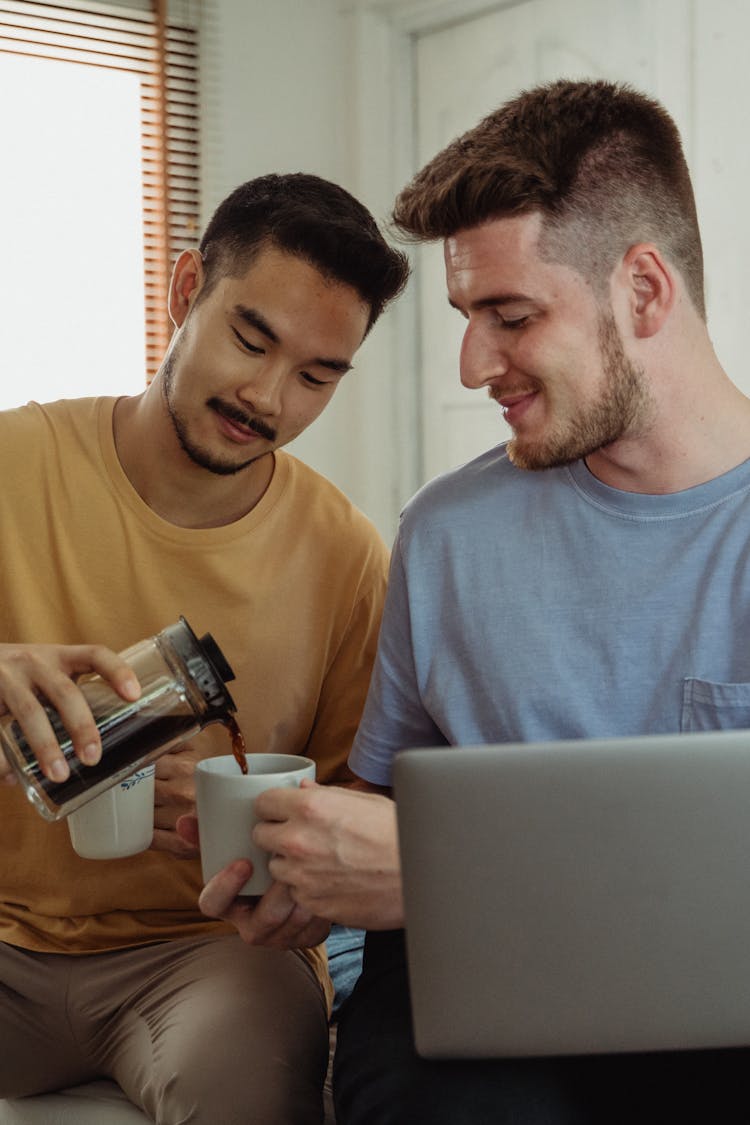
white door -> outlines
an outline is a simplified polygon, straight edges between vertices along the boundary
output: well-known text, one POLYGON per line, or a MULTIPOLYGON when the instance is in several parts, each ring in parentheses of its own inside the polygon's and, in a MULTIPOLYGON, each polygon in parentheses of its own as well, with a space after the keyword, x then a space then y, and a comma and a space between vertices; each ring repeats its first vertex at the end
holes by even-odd
MULTIPOLYGON (((627 81, 664 102, 679 124, 690 160, 690 0, 522 0, 516 4, 415 36, 416 163, 419 168, 449 141, 478 122, 479 118, 521 90, 557 78, 602 78, 627 81)), ((423 481, 467 460, 508 437, 509 431, 498 408, 481 392, 464 390, 458 379, 458 358, 463 321, 447 304, 441 246, 432 245, 419 249, 416 273, 421 360, 419 413, 423 481)))

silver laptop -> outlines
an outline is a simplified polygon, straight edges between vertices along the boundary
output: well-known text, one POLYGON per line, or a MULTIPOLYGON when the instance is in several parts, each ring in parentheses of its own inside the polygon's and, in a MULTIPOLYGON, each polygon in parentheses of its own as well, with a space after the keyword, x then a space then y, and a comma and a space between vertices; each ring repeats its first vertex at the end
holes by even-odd
POLYGON ((404 879, 408 961, 417 1050, 425 1057, 493 1057, 750 1045, 750 730, 680 735, 403 751, 395 762, 395 788, 404 879))

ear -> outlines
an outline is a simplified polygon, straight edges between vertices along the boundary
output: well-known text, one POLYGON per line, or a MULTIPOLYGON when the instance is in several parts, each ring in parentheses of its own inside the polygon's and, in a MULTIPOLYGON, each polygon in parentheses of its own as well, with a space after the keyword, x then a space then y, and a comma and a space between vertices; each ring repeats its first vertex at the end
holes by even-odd
POLYGON ((189 249, 182 252, 175 263, 169 288, 168 309, 171 318, 177 328, 181 327, 185 320, 190 309, 193 305, 204 280, 203 262, 200 253, 197 249, 189 249))
POLYGON ((654 335, 662 328, 674 305, 676 298, 676 277, 657 248, 652 244, 641 243, 631 247, 622 260, 621 267, 628 294, 629 306, 635 338, 646 338, 654 335))

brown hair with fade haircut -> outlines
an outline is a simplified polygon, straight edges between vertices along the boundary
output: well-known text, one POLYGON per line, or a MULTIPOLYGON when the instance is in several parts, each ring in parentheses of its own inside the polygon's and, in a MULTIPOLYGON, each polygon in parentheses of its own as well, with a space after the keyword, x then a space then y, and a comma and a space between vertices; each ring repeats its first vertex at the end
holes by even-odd
POLYGON ((690 177, 676 124, 660 104, 625 85, 602 81, 558 81, 528 90, 499 108, 433 158, 397 196, 392 219, 401 232, 421 241, 439 239, 498 218, 539 211, 544 219, 539 251, 545 259, 565 263, 587 279, 601 299, 606 296, 610 273, 631 245, 651 241, 680 272, 697 313, 705 320, 702 247, 690 177))

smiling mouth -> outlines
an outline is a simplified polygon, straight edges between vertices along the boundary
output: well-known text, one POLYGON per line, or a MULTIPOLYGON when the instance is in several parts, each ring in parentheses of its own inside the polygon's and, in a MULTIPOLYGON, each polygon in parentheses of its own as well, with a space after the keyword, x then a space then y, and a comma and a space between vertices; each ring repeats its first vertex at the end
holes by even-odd
POLYGON ((490 392, 490 397, 505 410, 509 409, 537 393, 533 388, 528 390, 516 392, 499 394, 490 392))
POLYGON ((535 387, 527 390, 508 392, 490 391, 490 398, 501 407, 505 421, 514 429, 519 425, 539 393, 535 387))

